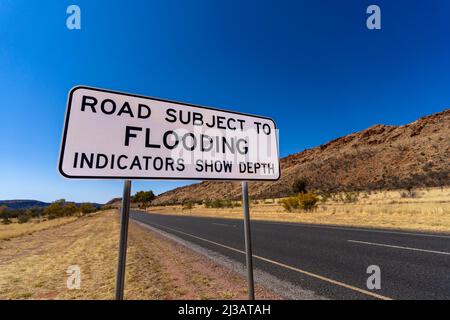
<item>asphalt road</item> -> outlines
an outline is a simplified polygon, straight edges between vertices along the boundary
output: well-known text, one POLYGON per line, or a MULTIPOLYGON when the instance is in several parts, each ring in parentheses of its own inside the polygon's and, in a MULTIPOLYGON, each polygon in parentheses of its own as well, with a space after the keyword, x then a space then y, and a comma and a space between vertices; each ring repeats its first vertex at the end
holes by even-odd
MULTIPOLYGON (((450 299, 450 236, 440 235, 351 228, 287 223, 252 221, 251 226, 255 267, 280 279, 314 292, 318 295, 333 299, 450 299), (372 265, 380 266, 381 274, 381 289, 368 290, 366 282, 369 276, 366 269, 372 265)), ((245 263, 244 246, 243 221, 217 218, 205 218, 150 214, 135 211, 131 213, 132 219, 139 221, 188 241, 219 253, 239 262, 245 263)))

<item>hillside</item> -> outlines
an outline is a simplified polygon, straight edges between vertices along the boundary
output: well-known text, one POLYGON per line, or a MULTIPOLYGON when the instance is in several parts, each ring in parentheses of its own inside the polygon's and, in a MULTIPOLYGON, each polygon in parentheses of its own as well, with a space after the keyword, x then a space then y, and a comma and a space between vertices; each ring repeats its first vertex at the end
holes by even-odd
POLYGON ((0 206, 4 205, 11 209, 26 209, 34 207, 45 207, 49 205, 51 203, 48 203, 36 200, 0 200, 0 206))
MULTIPOLYGON (((50 205, 51 203, 39 201, 40 200, 24 200, 20 199, 22 200, 0 200, 0 206, 4 205, 10 209, 26 209, 39 207, 40 208, 44 208, 50 205)), ((96 203, 89 203, 91 204, 97 208, 101 208, 102 204, 96 203)), ((73 202, 74 203, 78 206, 82 204, 73 202)), ((69 203, 71 202, 66 202, 69 203)))
MULTIPOLYGON (((429 187, 450 185, 450 109, 445 111, 424 117, 409 124, 399 126, 375 125, 367 129, 336 139, 325 144, 281 159, 282 174, 280 180, 275 182, 249 182, 249 193, 252 198, 271 198, 285 196, 291 194, 291 187, 296 178, 302 177, 308 180, 310 189, 325 191, 391 189, 410 187, 429 187)), ((199 183, 174 189, 158 196, 154 203, 158 204, 179 203, 189 200, 220 199, 240 199, 241 191, 240 182, 220 182, 206 181, 199 183)))

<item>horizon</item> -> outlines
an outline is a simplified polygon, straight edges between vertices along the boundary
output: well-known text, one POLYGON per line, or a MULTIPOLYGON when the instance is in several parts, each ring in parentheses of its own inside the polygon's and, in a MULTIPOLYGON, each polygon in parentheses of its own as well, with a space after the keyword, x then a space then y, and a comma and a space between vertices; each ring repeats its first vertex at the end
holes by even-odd
MULTIPOLYGON (((188 4, 172 1, 161 3, 89 1, 76 1, 80 7, 82 19, 81 30, 67 30, 66 24, 68 2, 52 2, 44 6, 21 0, 0 4, 0 58, 2 69, 0 76, 0 93, 3 99, 0 115, 2 119, 0 147, 1 199, 52 201, 63 198, 69 201, 104 203, 122 195, 122 181, 83 180, 69 181, 58 174, 57 165, 68 92, 75 85, 85 85, 265 116, 273 118, 279 129, 280 158, 306 150, 377 124, 400 126, 449 108, 450 94, 446 85, 450 79, 450 63, 446 54, 450 46, 446 40, 450 32, 445 9, 450 9, 450 3, 442 0, 425 5, 421 3, 377 1, 382 10, 382 30, 368 30, 365 25, 367 2, 317 3, 313 1, 289 2, 275 9, 269 3, 215 3, 196 1, 188 4), (45 20, 38 12, 46 10, 45 20)), ((157 194, 199 181, 152 180, 148 181, 133 181, 132 193, 141 190, 152 190, 157 194)))

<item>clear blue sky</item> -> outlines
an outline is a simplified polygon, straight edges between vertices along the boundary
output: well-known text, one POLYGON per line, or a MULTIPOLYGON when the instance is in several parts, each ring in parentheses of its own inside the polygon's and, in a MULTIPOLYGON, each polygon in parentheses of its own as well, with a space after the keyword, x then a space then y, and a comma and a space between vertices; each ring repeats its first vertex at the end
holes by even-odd
MULTIPOLYGON (((57 173, 57 161, 68 90, 75 85, 82 84, 263 115, 274 118, 280 130, 280 154, 285 156, 378 123, 389 124, 404 124, 424 115, 440 111, 450 105, 450 1, 392 1, 336 0, 280 1, 169 1, 117 1, 57 0, 53 1, 1 0, 0 8, 0 199, 30 198, 49 201, 60 198, 71 200, 104 202, 122 193, 122 181, 81 181, 64 179, 57 173), (366 28, 366 7, 371 4, 379 4, 382 14, 382 30, 371 31, 366 28), (71 3, 81 7, 82 29, 71 31, 66 28, 66 9, 71 3)), ((174 181, 135 182, 133 190, 152 189, 158 193, 186 183, 174 181)))

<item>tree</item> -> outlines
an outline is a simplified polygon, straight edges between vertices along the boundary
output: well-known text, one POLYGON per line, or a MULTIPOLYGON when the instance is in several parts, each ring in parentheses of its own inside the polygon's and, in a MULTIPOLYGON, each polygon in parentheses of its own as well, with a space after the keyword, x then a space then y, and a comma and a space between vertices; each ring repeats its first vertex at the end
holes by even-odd
POLYGON ((9 210, 7 206, 6 205, 2 205, 1 207, 0 205, 0 218, 2 219, 2 223, 5 224, 9 224, 11 223, 9 210))
POLYGON ((0 208, 0 218, 5 218, 3 217, 7 216, 8 212, 8 207, 5 205, 1 205, 0 208))
POLYGON ((31 217, 35 218, 39 218, 43 215, 44 211, 44 209, 40 207, 32 207, 31 209, 30 207, 31 217))
POLYGON ((307 192, 307 188, 308 182, 305 178, 299 178, 295 180, 292 186, 292 190, 294 194, 305 193, 307 192))
POLYGON ((84 214, 88 214, 93 212, 97 210, 96 209, 91 203, 82 203, 79 208, 82 213, 84 214))
POLYGON ((151 191, 140 191, 135 194, 132 198, 132 201, 135 202, 141 203, 143 208, 146 208, 150 202, 154 200, 155 198, 153 191, 149 190, 151 191))
POLYGON ((52 218, 61 217, 64 215, 63 206, 61 201, 57 201, 52 203, 44 209, 44 214, 47 215, 52 218))
POLYGON ((71 216, 77 213, 78 212, 80 212, 80 208, 78 208, 76 204, 72 202, 70 202, 65 205, 63 209, 65 217, 66 216, 71 216))

